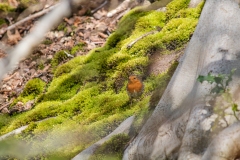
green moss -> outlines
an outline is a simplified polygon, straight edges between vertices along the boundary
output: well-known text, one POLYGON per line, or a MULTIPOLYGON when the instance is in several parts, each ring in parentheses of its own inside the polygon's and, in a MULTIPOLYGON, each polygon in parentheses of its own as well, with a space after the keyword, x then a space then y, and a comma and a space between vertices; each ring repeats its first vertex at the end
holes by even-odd
POLYGON ((20 6, 17 7, 21 10, 22 10, 27 8, 31 6, 32 5, 34 5, 40 2, 37 0, 19 0, 20 2, 20 6))
POLYGON ((64 30, 66 27, 66 23, 63 22, 59 24, 57 28, 58 31, 64 31, 64 30))
POLYGON ((94 156, 93 154, 90 158, 90 160, 105 160, 109 159, 113 160, 121 160, 122 158, 123 152, 126 146, 130 139, 130 137, 128 135, 124 134, 117 134, 119 135, 114 135, 111 139, 106 142, 100 147, 95 151, 94 156))
POLYGON ((166 13, 166 17, 167 21, 173 18, 177 12, 183 9, 187 8, 190 1, 191 0, 173 0, 173 1, 169 3, 166 7, 167 9, 166 13))
POLYGON ((193 18, 197 19, 199 18, 203 7, 205 2, 203 0, 201 3, 200 2, 196 8, 189 8, 182 10, 181 10, 175 15, 176 19, 177 17, 184 18, 193 18))
POLYGON ((9 123, 10 121, 11 123, 11 117, 6 115, 0 115, 0 128, 2 128, 8 125, 9 123))
POLYGON ((146 15, 139 18, 136 23, 134 33, 140 32, 140 33, 149 31, 156 30, 156 26, 163 27, 165 23, 165 14, 163 12, 149 11, 146 15))
POLYGON ((51 65, 54 70, 61 62, 62 62, 68 58, 67 54, 65 54, 69 52, 65 50, 60 50, 62 51, 59 51, 55 53, 53 58, 51 62, 51 65))
POLYGON ((34 78, 36 79, 32 79, 27 82, 24 88, 22 93, 21 93, 19 97, 17 97, 11 105, 12 106, 14 106, 17 102, 21 102, 25 103, 31 100, 38 99, 38 98, 44 91, 46 84, 45 82, 38 78, 34 78))
MULTIPOLYGON (((55 54, 51 62, 51 64, 54 70, 55 70, 58 65, 62 62, 68 58, 68 57, 67 53, 68 54, 74 55, 75 54, 83 48, 84 45, 85 47, 85 44, 83 43, 79 43, 73 47, 70 51, 71 52, 64 50, 60 51, 56 53, 55 54)), ((63 67, 60 68, 64 70, 66 69, 63 69, 63 67)), ((59 74, 61 73, 57 73, 57 75, 59 74)), ((57 72, 59 72, 58 70, 57 72)))
POLYGON ((109 69, 113 69, 114 68, 120 64, 126 62, 130 59, 131 59, 131 56, 127 54, 124 54, 120 52, 117 53, 107 59, 107 63, 105 64, 107 65, 109 69))
POLYGON ((38 67, 38 69, 43 70, 45 66, 44 67, 44 62, 41 60, 40 60, 37 65, 38 67))
POLYGON ((53 43, 51 40, 47 39, 45 39, 42 43, 42 44, 49 45, 53 43))
POLYGON ((69 62, 62 65, 55 69, 57 70, 54 73, 55 77, 57 77, 63 74, 69 73, 74 69, 79 66, 80 66, 85 63, 86 59, 86 56, 81 56, 77 57, 69 61, 69 62))
POLYGON ((168 50, 174 50, 180 47, 184 44, 189 41, 191 36, 193 33, 198 22, 198 20, 197 19, 187 18, 180 18, 176 19, 172 19, 164 28, 163 27, 162 34, 166 35, 162 38, 162 41, 165 45, 168 50))
POLYGON ((135 72, 139 71, 139 73, 142 73, 148 64, 148 57, 139 57, 137 58, 133 58, 130 60, 124 63, 119 65, 117 68, 119 70, 123 72, 129 74, 127 75, 133 74, 134 70, 135 72))
POLYGON ((131 33, 134 29, 136 22, 139 18, 147 14, 147 12, 142 12, 141 10, 137 9, 131 11, 123 17, 120 21, 118 25, 118 29, 112 34, 111 34, 106 43, 106 47, 113 48, 113 47, 117 47, 116 45, 122 40, 126 39, 131 33))
POLYGON ((5 20, 0 18, 0 27, 3 23, 4 24, 7 22, 5 20))
POLYGON ((9 12, 14 11, 14 8, 13 8, 6 3, 0 3, 0 11, 9 12))
POLYGON ((34 78, 36 79, 32 79, 27 82, 21 95, 23 96, 27 96, 31 95, 36 96, 43 92, 44 91, 45 83, 45 82, 38 78, 34 78))
POLYGON ((83 43, 79 43, 73 47, 72 48, 70 52, 72 55, 76 54, 77 52, 83 49, 83 47, 87 44, 83 43))

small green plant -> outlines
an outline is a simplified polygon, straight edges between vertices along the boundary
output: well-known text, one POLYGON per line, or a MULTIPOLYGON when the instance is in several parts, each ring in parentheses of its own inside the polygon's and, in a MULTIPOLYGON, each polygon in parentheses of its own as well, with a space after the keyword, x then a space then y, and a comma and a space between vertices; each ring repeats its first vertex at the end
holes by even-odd
POLYGON ((86 44, 81 42, 79 43, 73 47, 72 48, 70 52, 70 54, 74 55, 75 54, 79 51, 84 49, 83 48, 86 44))
POLYGON ((42 44, 49 45, 53 43, 51 40, 47 39, 45 39, 42 43, 42 44))
POLYGON ((13 8, 6 3, 0 3, 0 11, 7 12, 15 11, 14 10, 14 8, 13 8))
POLYGON ((211 90, 211 93, 215 93, 217 94, 227 92, 227 88, 229 84, 230 80, 231 82, 232 80, 233 73, 237 70, 236 69, 232 69, 229 75, 222 74, 214 75, 213 75, 210 73, 209 72, 207 76, 198 75, 200 76, 196 79, 201 83, 204 81, 206 81, 211 84, 216 83, 215 87, 211 90))
POLYGON ((25 86, 23 91, 21 95, 26 96, 30 95, 34 95, 34 96, 38 95, 44 91, 45 84, 46 83, 41 80, 37 78, 34 79, 30 80, 29 80, 25 86))
POLYGON ((43 70, 44 68, 44 62, 42 61, 41 60, 38 64, 38 69, 43 70))
POLYGON ((62 22, 64 23, 59 24, 59 26, 57 28, 58 31, 63 31, 66 27, 66 23, 62 22))
POLYGON ((68 58, 68 52, 64 50, 60 50, 62 51, 58 51, 57 54, 56 52, 51 62, 51 64, 54 69, 62 62, 68 58))
POLYGON ((0 18, 0 25, 7 23, 6 22, 4 19, 0 18))
MULTIPOLYGON (((211 84, 215 84, 213 83, 217 84, 212 88, 210 93, 213 94, 214 99, 217 99, 215 98, 219 97, 223 98, 225 102, 227 102, 227 106, 226 104, 221 102, 220 106, 224 105, 224 104, 226 105, 220 108, 223 109, 224 109, 231 106, 233 113, 236 119, 238 120, 240 119, 236 116, 236 112, 240 110, 238 110, 238 105, 235 103, 228 87, 230 82, 232 81, 232 77, 236 69, 232 69, 230 73, 231 74, 222 74, 214 75, 210 73, 209 72, 207 76, 199 75, 200 76, 196 79, 201 83, 205 81, 211 84)), ((222 110, 218 110, 218 111, 223 118, 224 115, 224 111, 222 110)))

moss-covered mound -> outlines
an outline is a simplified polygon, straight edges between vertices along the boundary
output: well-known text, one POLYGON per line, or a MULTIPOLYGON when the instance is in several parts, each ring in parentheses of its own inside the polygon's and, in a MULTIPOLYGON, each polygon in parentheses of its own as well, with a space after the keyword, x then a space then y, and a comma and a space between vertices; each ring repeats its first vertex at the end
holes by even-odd
MULTIPOLYGON (((167 12, 153 11, 142 9, 135 9, 123 17, 119 24, 118 29, 109 37, 105 46, 91 51, 88 55, 83 56, 79 56, 59 66, 58 65, 62 59, 61 52, 57 55, 56 59, 52 61, 54 77, 51 83, 46 86, 42 81, 35 79, 28 83, 20 97, 25 102, 35 98, 36 102, 34 108, 29 111, 11 116, 4 116, 0 115, 0 134, 2 135, 22 126, 29 124, 28 128, 22 133, 13 137, 19 141, 12 148, 15 152, 4 152, 13 157, 19 158, 33 157, 33 159, 69 159, 96 141, 107 135, 120 124, 120 122, 130 116, 135 114, 137 118, 134 126, 136 130, 141 126, 144 116, 149 111, 149 102, 153 93, 156 88, 164 89, 167 85, 173 72, 172 69, 168 72, 157 75, 146 74, 147 68, 149 64, 149 56, 153 50, 159 49, 167 53, 172 50, 178 49, 188 42, 196 27, 203 3, 194 9, 187 9, 189 0, 173 0, 167 7, 167 12), (136 74, 142 76, 144 80, 145 89, 142 97, 136 100, 131 105, 126 90, 127 77, 131 74, 136 74), (162 27, 161 31, 147 36, 136 42, 131 48, 127 48, 128 44, 144 34, 157 29, 157 27, 162 27)), ((10 139, 0 141, 0 145, 9 146, 10 139)), ((116 155, 115 150, 107 152, 110 156, 116 155)), ((119 137, 109 143, 115 144, 119 137)), ((120 136, 120 139, 128 139, 124 136, 120 136)))
POLYGON ((115 160, 122 159, 122 157, 124 150, 128 143, 130 139, 130 137, 128 135, 124 134, 120 134, 113 136, 111 139, 106 142, 96 150, 94 155, 93 155, 88 159, 93 160, 99 160, 108 159, 115 160))

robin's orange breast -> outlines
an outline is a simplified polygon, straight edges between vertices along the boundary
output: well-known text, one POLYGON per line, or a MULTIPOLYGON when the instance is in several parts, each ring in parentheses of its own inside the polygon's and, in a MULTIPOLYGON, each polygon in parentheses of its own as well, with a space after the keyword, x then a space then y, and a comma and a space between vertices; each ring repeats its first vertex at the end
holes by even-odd
POLYGON ((132 93, 137 92, 141 92, 143 87, 143 86, 142 82, 138 81, 137 82, 131 83, 128 84, 127 87, 128 92, 132 93))
POLYGON ((140 96, 141 96, 142 92, 143 92, 144 86, 141 80, 136 76, 129 76, 129 80, 127 86, 127 91, 130 98, 136 98, 140 96))

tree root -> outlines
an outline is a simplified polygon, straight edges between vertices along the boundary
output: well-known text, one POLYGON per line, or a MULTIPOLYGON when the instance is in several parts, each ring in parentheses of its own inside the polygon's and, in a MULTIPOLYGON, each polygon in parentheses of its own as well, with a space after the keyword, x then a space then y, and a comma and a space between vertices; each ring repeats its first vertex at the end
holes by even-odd
POLYGON ((217 136, 212 142, 207 149, 205 153, 202 158, 202 160, 224 160, 235 159, 240 158, 240 122, 238 122, 220 132, 217 136))

